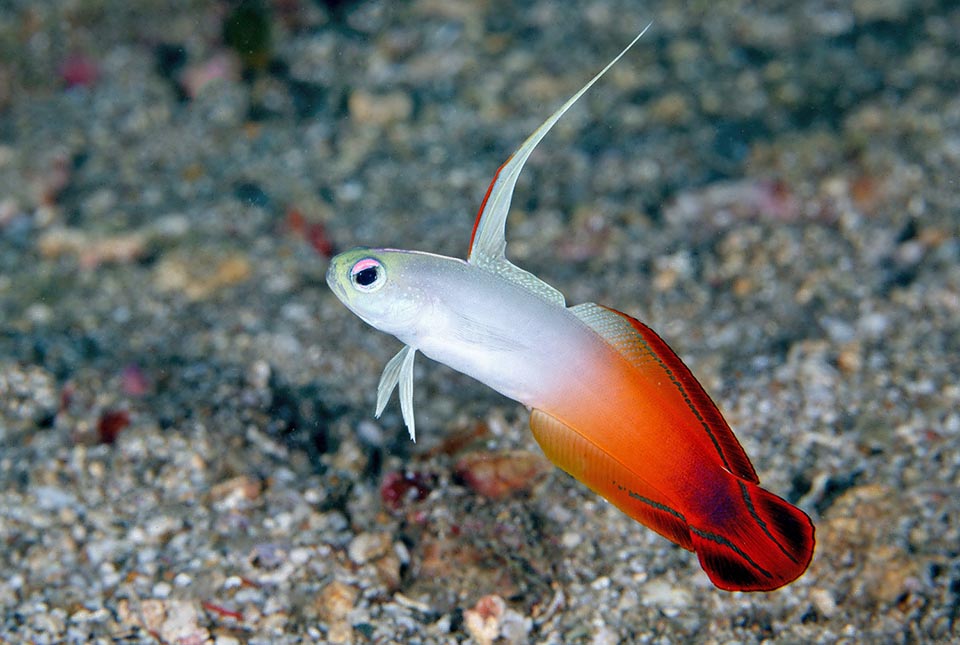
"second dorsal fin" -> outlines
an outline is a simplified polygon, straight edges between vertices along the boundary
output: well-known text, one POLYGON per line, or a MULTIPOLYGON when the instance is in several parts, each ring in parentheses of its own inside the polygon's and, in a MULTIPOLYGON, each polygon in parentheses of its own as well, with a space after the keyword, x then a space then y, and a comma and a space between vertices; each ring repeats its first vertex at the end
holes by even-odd
POLYGON ((689 369, 669 346, 652 329, 624 313, 592 303, 586 303, 569 308, 572 312, 612 346, 636 369, 658 380, 666 377, 674 386, 680 408, 689 414, 691 428, 694 432, 693 438, 698 439, 715 452, 719 463, 727 470, 745 481, 757 483, 758 477, 748 457, 719 410, 689 369))

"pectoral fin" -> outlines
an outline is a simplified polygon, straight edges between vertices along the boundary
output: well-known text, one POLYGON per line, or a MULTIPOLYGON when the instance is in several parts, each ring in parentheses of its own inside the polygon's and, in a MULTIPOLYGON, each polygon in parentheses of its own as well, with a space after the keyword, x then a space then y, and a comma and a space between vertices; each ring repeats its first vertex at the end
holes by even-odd
POLYGON ((416 350, 410 346, 404 346, 386 365, 378 385, 375 416, 379 418, 387 403, 395 387, 399 384, 399 395, 403 419, 408 429, 411 438, 415 443, 415 422, 413 408, 413 369, 416 350))

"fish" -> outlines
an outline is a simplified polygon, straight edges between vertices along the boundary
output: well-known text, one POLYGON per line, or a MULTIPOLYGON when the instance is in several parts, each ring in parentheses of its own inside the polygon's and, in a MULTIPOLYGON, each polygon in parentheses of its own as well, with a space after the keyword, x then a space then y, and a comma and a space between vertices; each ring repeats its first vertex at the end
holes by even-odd
POLYGON ((325 277, 331 290, 344 305, 367 324, 400 340, 404 346, 387 364, 378 383, 375 414, 378 418, 398 387, 401 414, 412 440, 416 440, 413 400, 414 362, 417 351, 477 380, 530 409, 530 429, 546 456, 555 464, 634 519, 683 548, 695 552, 705 573, 717 588, 732 591, 773 591, 797 579, 808 568, 815 547, 814 524, 802 510, 761 486, 754 467, 720 411, 688 367, 655 331, 630 315, 592 302, 568 306, 562 293, 533 274, 511 263, 506 256, 506 223, 517 178, 534 149, 558 121, 651 28, 649 24, 619 54, 540 125, 497 170, 478 211, 466 260, 419 251, 387 248, 355 248, 332 257, 325 277))

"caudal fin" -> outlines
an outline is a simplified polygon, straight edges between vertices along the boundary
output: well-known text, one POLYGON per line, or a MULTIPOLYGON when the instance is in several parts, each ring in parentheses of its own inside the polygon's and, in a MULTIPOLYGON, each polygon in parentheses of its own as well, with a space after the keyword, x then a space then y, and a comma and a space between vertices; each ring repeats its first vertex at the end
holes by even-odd
POLYGON ((699 558, 702 567, 715 585, 725 590, 738 591, 770 591, 792 582, 804 572, 812 558, 815 542, 813 525, 809 517, 798 508, 755 484, 737 479, 731 484, 732 490, 728 500, 736 508, 719 508, 690 525, 692 545, 699 558))

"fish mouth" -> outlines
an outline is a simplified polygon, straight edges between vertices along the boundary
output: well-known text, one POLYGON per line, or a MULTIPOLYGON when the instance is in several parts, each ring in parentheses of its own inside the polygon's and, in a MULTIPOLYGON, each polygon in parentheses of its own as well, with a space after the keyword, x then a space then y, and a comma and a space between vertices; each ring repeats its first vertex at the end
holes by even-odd
POLYGON ((342 302, 347 303, 349 275, 349 267, 358 257, 358 252, 367 252, 370 247, 358 246, 332 257, 327 268, 325 279, 329 287, 342 302))
POLYGON ((341 301, 345 301, 346 291, 343 284, 337 277, 341 275, 342 265, 342 256, 337 256, 332 258, 327 269, 325 278, 328 286, 341 301))

